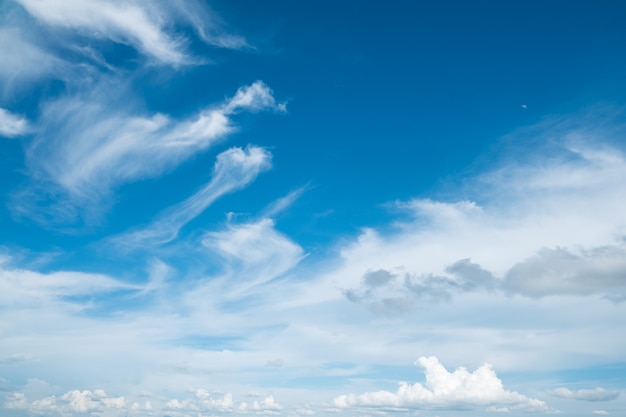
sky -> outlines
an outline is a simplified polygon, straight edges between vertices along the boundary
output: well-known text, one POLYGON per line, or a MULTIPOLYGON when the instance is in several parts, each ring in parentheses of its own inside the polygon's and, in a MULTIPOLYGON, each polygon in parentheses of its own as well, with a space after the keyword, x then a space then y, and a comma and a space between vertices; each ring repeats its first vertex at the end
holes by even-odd
POLYGON ((626 29, 626 4, 619 1, 473 1, 101 0, 5 0, 0 3, 0 415, 10 417, 185 417, 240 416, 468 417, 550 415, 585 416, 626 414, 626 29))

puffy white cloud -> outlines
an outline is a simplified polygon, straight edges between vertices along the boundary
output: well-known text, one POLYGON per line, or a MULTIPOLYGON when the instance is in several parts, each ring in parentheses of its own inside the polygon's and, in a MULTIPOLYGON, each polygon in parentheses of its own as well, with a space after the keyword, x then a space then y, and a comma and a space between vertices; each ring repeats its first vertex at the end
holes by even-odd
MULTIPOLYGON (((49 396, 39 400, 35 400, 30 403, 23 394, 19 393, 11 394, 10 397, 19 399, 19 407, 9 407, 7 402, 7 408, 17 408, 26 409, 32 413, 36 414, 65 416, 69 414, 73 415, 77 413, 84 414, 95 412, 101 412, 112 409, 122 410, 126 408, 126 403, 124 397, 108 397, 103 390, 97 390, 93 391, 87 390, 73 390, 67 392, 58 398, 55 396, 49 396)), ((13 399, 13 403, 17 402, 13 399)))
POLYGON ((166 404, 166 409, 181 411, 212 412, 247 413, 252 412, 260 414, 272 413, 282 409, 281 405, 277 403, 272 395, 267 396, 261 400, 256 400, 250 403, 244 401, 237 404, 234 399, 233 394, 228 392, 223 394, 213 393, 201 388, 193 390, 194 397, 187 398, 181 401, 177 399, 169 400, 166 404))
POLYGON ((27 120, 4 109, 0 108, 0 136, 10 137, 14 137, 22 135, 29 130, 29 125, 27 120))
POLYGON ((357 395, 353 394, 343 395, 334 399, 333 404, 339 408, 362 407, 421 408, 440 408, 453 409, 461 407, 478 406, 490 406, 505 407, 510 410, 541 411, 549 411, 548 407, 543 401, 527 397, 517 392, 505 390, 501 381, 496 375, 490 365, 486 364, 481 366, 473 372, 469 372, 464 368, 458 368, 452 372, 447 371, 439 362, 437 357, 420 357, 416 363, 424 369, 426 381, 424 385, 417 383, 413 385, 401 381, 399 389, 395 392, 384 391, 370 392, 357 395))
POLYGON ((549 394, 554 397, 559 398, 569 399, 594 402, 599 401, 611 401, 616 399, 620 396, 620 391, 606 390, 605 388, 599 387, 592 389, 571 390, 564 387, 562 387, 549 391, 549 394))

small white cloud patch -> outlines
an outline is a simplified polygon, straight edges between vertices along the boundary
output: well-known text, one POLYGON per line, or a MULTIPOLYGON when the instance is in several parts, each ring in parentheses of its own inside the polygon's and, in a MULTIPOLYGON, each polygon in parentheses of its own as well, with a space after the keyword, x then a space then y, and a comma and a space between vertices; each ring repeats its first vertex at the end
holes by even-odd
POLYGON ((0 108, 0 136, 10 137, 14 137, 22 135, 28 131, 29 127, 28 123, 25 119, 10 112, 4 109, 0 108))

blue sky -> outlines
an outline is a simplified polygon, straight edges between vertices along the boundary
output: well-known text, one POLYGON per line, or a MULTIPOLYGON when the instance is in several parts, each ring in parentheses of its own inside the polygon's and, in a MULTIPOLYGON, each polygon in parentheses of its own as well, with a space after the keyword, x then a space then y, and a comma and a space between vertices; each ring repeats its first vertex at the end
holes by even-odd
POLYGON ((10 0, 0 3, 0 351, 0 407, 2 416, 203 417, 265 414, 289 417, 346 415, 350 416, 623 415, 625 411, 626 332, 626 107, 625 6, 618 1, 406 1, 382 2, 280 1, 10 0))

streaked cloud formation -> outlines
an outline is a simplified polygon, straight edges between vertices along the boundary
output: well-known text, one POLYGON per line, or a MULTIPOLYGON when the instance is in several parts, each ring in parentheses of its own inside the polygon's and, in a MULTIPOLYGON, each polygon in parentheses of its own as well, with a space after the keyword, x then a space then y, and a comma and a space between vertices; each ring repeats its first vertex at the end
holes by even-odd
POLYGON ((620 393, 619 391, 615 391, 607 390, 601 387, 597 387, 594 389, 584 389, 573 391, 563 387, 550 391, 550 395, 557 398, 571 399, 585 401, 609 401, 617 399, 620 393))
POLYGON ((217 19, 212 18, 210 11, 199 2, 157 2, 137 1, 125 2, 102 0, 86 2, 75 0, 64 0, 52 2, 41 0, 17 0, 31 15, 47 24, 85 32, 96 38, 106 38, 115 42, 127 43, 143 53, 165 64, 179 65, 194 61, 186 53, 185 39, 172 33, 171 29, 176 18, 183 19, 193 26, 205 42, 219 47, 238 48, 246 45, 245 40, 234 35, 214 35, 215 29, 207 26, 207 22, 215 24, 217 19))
POLYGON ((93 97, 82 98, 70 97, 48 104, 43 112, 40 129, 44 133, 35 137, 28 150, 29 164, 36 178, 51 180, 68 192, 72 198, 89 200, 107 194, 109 189, 125 182, 158 175, 179 164, 192 155, 206 149, 236 128, 229 117, 241 111, 257 111, 265 109, 283 109, 282 105, 276 103, 269 88, 261 81, 238 90, 234 97, 219 106, 203 110, 197 115, 182 121, 176 121, 163 114, 157 114, 147 117, 123 113, 107 112, 108 103, 101 96, 105 94, 102 90, 93 97))

